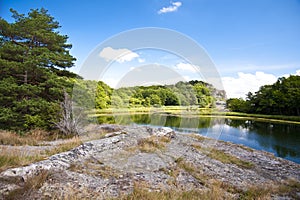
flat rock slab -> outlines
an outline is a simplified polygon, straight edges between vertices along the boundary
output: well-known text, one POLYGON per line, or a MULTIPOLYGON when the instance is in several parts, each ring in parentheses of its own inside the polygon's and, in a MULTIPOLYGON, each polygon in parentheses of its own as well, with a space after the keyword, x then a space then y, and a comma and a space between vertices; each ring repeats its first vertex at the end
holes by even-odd
MULTIPOLYGON (((291 180, 300 181, 300 166, 295 163, 275 157, 269 153, 258 151, 230 143, 218 141, 193 135, 187 135, 176 133, 169 128, 155 129, 147 127, 135 126, 131 127, 120 127, 112 133, 107 134, 103 139, 87 142, 67 152, 54 155, 45 160, 23 167, 5 170, 0 175, 0 198, 4 199, 8 193, 23 186, 20 184, 25 182, 47 170, 48 176, 41 186, 30 193, 21 198, 26 199, 71 198, 70 194, 75 195, 79 198, 96 199, 105 199, 109 197, 117 197, 131 193, 135 187, 147 187, 149 191, 176 190, 209 190, 212 183, 219 182, 240 191, 244 190, 251 186, 256 185, 279 184, 284 181, 291 180), (229 162, 233 157, 235 161, 229 162), (220 155, 225 156, 225 160, 221 157, 220 155)), ((239 198, 234 194, 227 194, 232 198, 239 198)), ((106 129, 114 129, 107 124, 106 129)))

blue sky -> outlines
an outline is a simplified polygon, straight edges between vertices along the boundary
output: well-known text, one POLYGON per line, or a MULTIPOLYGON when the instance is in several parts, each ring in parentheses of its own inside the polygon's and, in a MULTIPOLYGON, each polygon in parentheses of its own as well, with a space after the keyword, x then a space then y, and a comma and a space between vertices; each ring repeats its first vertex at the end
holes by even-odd
MULTIPOLYGON (((222 79, 224 87, 230 97, 238 97, 248 92, 257 90, 260 85, 273 83, 277 78, 284 75, 300 73, 300 0, 294 0, 184 0, 177 0, 173 1, 165 0, 90 0, 86 1, 74 0, 0 0, 0 13, 3 18, 11 21, 9 8, 13 8, 22 13, 28 13, 30 8, 46 8, 49 12, 62 26, 60 32, 69 36, 69 42, 73 44, 72 53, 77 59, 76 66, 73 70, 78 73, 82 65, 92 50, 103 41, 121 32, 132 29, 146 27, 157 27, 171 29, 186 35, 194 40, 204 48, 214 63, 222 79)), ((141 51, 133 64, 127 63, 128 70, 141 61, 155 62, 155 52, 150 55, 151 51, 147 51, 147 56, 141 57, 141 51)), ((193 70, 182 72, 183 76, 193 78, 193 70)))

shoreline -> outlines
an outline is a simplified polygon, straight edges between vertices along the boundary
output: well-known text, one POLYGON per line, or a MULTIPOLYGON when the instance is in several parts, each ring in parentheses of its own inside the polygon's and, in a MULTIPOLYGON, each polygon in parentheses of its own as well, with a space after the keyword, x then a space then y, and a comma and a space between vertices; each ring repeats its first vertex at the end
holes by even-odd
POLYGON ((188 108, 182 108, 174 109, 166 107, 161 109, 157 108, 150 108, 136 109, 132 108, 126 109, 117 109, 113 112, 111 109, 95 111, 95 114, 90 114, 89 116, 94 118, 96 117, 105 116, 122 115, 126 115, 151 114, 155 113, 173 116, 190 117, 216 117, 232 119, 249 119, 259 121, 267 122, 284 123, 295 124, 300 125, 300 117, 294 116, 290 116, 268 115, 255 114, 241 113, 237 113, 218 111, 214 111, 210 109, 202 109, 207 111, 201 112, 201 108, 197 113, 191 107, 191 111, 187 111, 188 108), (295 120, 291 120, 288 118, 295 118, 295 120))

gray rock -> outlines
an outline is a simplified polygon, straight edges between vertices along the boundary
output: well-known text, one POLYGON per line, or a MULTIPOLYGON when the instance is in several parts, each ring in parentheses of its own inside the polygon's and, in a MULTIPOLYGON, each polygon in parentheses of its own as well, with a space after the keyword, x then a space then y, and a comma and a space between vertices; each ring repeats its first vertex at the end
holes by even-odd
POLYGON ((164 136, 166 137, 173 138, 175 137, 175 133, 174 130, 168 127, 163 127, 159 128, 156 128, 158 129, 152 128, 148 128, 148 130, 151 134, 152 135, 160 137, 164 136))
MULTIPOLYGON (((300 182, 300 166, 295 163, 275 157, 268 153, 245 148, 231 143, 214 141, 210 139, 200 139, 187 135, 176 133, 170 128, 156 128, 132 126, 122 128, 112 133, 107 134, 103 139, 87 142, 67 152, 54 155, 45 160, 23 167, 8 169, 0 174, 0 200, 4 194, 17 188, 15 184, 4 180, 20 179, 26 182, 30 176, 34 176, 42 170, 50 171, 50 176, 41 187, 30 198, 34 199, 52 198, 56 199, 63 198, 71 198, 70 194, 75 195, 79 198, 98 199, 105 199, 131 193, 135 185, 146 186, 151 191, 157 191, 174 189, 183 190, 208 190, 212 182, 218 181, 243 191, 250 185, 278 184, 292 178, 300 182), (242 161, 252 163, 252 167, 246 168, 236 164, 222 161, 210 156, 211 148, 232 156, 242 161), (158 142, 163 143, 163 147, 147 153, 140 150, 139 140, 156 137, 158 142), (158 140, 163 136, 171 138, 171 140, 158 140)), ((104 129, 110 129, 108 124, 104 129)), ((229 194, 230 198, 236 194, 229 194)), ((149 145, 156 145, 150 142, 149 145)))

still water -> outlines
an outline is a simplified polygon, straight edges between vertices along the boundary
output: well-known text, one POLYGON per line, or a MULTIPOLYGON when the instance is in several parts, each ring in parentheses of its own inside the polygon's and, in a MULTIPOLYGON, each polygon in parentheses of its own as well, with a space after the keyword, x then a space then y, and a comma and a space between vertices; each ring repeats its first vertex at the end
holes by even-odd
POLYGON ((158 114, 138 114, 134 115, 102 116, 97 118, 100 123, 134 124, 135 124, 161 127, 159 126, 167 126, 184 133, 188 133, 192 132, 224 141, 229 141, 237 144, 241 144, 258 150, 262 150, 273 153, 276 156, 284 158, 300 164, 300 125, 283 123, 265 122, 241 119, 231 119, 208 117, 183 117, 158 114))

